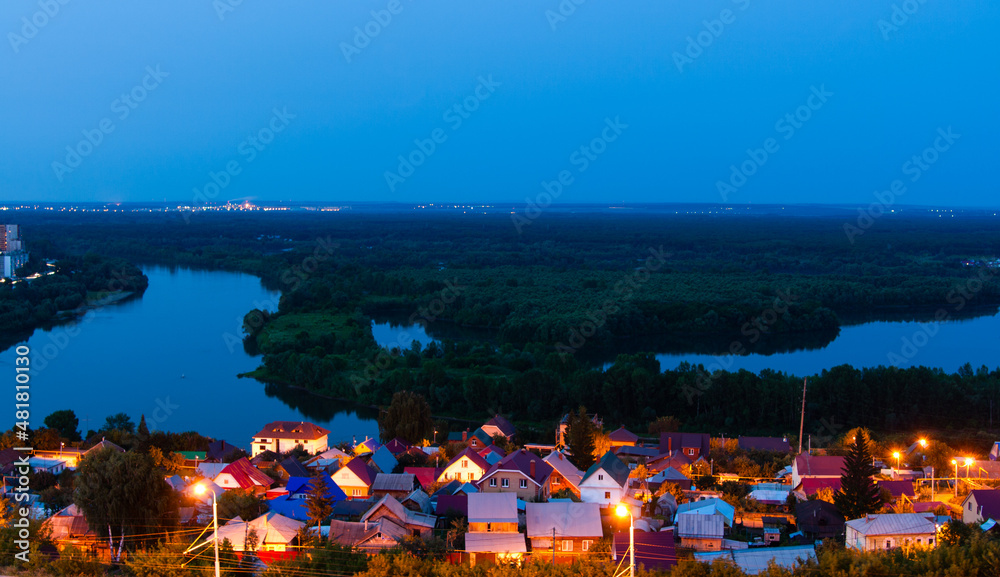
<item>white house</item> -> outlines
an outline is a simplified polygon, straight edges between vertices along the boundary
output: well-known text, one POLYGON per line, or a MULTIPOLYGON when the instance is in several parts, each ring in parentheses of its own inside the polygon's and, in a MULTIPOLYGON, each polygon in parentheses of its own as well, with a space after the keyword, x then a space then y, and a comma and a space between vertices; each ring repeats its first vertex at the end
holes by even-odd
POLYGON ((268 424, 253 437, 251 456, 255 457, 262 452, 269 450, 278 453, 285 453, 300 445, 310 454, 314 454, 326 451, 329 431, 312 423, 305 422, 277 421, 268 424))
POLYGON ((587 470, 579 484, 580 495, 583 502, 599 504, 603 507, 614 506, 623 500, 627 493, 629 470, 628 466, 609 450, 604 456, 587 470))
POLYGON ((920 546, 936 546, 936 526, 931 515, 912 513, 902 514, 876 514, 848 521, 845 525, 846 547, 866 551, 885 550, 899 547, 920 546))

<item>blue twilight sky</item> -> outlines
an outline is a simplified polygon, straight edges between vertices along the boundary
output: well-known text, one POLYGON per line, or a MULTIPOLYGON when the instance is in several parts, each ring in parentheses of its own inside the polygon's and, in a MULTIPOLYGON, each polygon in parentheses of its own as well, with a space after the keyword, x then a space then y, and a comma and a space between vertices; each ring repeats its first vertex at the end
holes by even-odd
POLYGON ((4 0, 0 5, 0 200, 128 201, 254 198, 264 200, 498 201, 523 204, 566 170, 560 202, 865 203, 898 178, 907 186, 898 203, 1000 206, 995 170, 999 153, 1000 3, 990 0, 852 0, 841 2, 730 0, 575 0, 384 0, 344 1, 182 0, 156 1, 4 0))

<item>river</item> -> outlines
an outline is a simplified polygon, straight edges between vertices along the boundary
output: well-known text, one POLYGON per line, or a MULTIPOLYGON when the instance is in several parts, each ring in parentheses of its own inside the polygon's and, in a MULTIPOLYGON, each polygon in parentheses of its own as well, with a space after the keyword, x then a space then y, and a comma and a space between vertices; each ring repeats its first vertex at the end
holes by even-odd
MULTIPOLYGON (((276 310, 279 294, 264 288, 258 278, 246 274, 159 267, 143 267, 150 284, 144 295, 98 309, 75 321, 47 330, 37 330, 22 343, 31 349, 31 427, 42 427, 44 417, 59 409, 73 409, 79 419, 81 435, 100 428, 108 415, 125 411, 137 425, 143 414, 149 428, 178 432, 190 430, 249 449, 251 437, 269 422, 307 420, 330 430, 330 444, 379 434, 373 411, 236 376, 259 367, 261 357, 251 357, 242 349, 241 317, 252 308, 276 310)), ((0 372, 13 386, 16 346, 0 352, 0 372)), ((2 427, 9 428, 14 422, 13 394, 2 427)))

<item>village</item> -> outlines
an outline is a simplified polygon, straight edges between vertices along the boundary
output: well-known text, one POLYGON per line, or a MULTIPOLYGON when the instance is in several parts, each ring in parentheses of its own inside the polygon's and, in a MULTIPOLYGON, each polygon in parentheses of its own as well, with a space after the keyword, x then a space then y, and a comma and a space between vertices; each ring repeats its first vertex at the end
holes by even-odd
MULTIPOLYGON (((643 436, 621 427, 606 433, 599 416, 568 414, 554 432, 555 444, 519 444, 517 428, 504 416, 496 415, 474 430, 452 432, 439 442, 410 443, 399 437, 382 442, 369 438, 329 447, 329 431, 310 422, 269 422, 252 436, 248 451, 220 439, 200 451, 180 451, 164 459, 174 471, 163 479, 179 499, 179 524, 199 531, 188 553, 210 555, 215 543, 213 521, 218 523, 218 541, 240 556, 250 554, 262 565, 298 557, 318 540, 375 556, 387 550, 440 548, 448 562, 472 565, 522 563, 528 559, 569 564, 584 558, 669 572, 682 559, 709 562, 724 558, 752 576, 773 563, 790 569, 815 557, 818 544, 836 541, 861 552, 936 547, 959 522, 993 532, 1000 517, 1000 443, 995 443, 985 459, 953 455, 948 471, 927 466, 933 441, 922 438, 887 455, 872 454, 869 474, 879 496, 878 508, 854 519, 841 513, 835 503, 848 467, 835 449, 797 452, 786 437, 713 438, 709 434, 667 431, 643 436), (578 428, 581 417, 600 436, 583 470, 571 453, 571 424, 578 428), (248 497, 257 508, 245 518, 213 514, 213 507, 236 495, 248 497)), ((51 511, 34 492, 30 497, 33 518, 41 520, 57 550, 83 551, 98 561, 109 562, 108 534, 91 527, 78 503, 51 511)), ((126 453, 124 448, 103 438, 87 448, 61 446, 58 450, 37 451, 27 460, 35 479, 49 475, 56 479, 101 452, 126 453)), ((7 500, 14 503, 20 453, 10 448, 0 451, 7 500)), ((844 444, 868 432, 856 428, 844 444)))

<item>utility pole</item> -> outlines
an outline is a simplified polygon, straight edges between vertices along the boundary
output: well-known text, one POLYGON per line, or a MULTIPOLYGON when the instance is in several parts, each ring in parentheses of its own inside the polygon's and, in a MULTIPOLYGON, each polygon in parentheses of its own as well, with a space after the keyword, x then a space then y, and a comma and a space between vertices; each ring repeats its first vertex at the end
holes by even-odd
POLYGON ((807 379, 804 377, 803 384, 802 405, 801 409, 800 426, 799 439, 798 450, 798 454, 802 454, 802 439, 804 431, 804 416, 806 396, 806 387, 807 379))
POLYGON ((552 533, 553 531, 552 544, 552 562, 554 568, 555 562, 555 557, 556 539, 556 535, 555 528, 553 525, 552 533))

